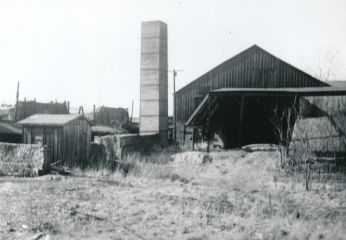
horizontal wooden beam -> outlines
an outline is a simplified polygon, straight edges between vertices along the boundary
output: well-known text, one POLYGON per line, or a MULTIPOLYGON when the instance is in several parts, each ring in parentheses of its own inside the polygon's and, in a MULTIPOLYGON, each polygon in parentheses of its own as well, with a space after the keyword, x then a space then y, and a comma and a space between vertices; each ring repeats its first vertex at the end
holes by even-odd
POLYGON ((299 91, 293 92, 295 91, 264 91, 258 90, 260 91, 221 91, 209 92, 210 97, 211 96, 217 97, 238 96, 254 96, 273 97, 277 97, 296 96, 339 96, 346 95, 346 90, 326 91, 307 92, 299 91))

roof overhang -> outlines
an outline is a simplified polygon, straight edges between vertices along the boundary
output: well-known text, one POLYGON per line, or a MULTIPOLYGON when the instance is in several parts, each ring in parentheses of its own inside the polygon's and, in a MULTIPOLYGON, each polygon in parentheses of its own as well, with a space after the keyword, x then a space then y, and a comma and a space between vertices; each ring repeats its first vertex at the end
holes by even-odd
POLYGON ((288 97, 319 96, 339 96, 346 95, 346 87, 337 87, 332 86, 328 87, 320 87, 298 88, 224 88, 211 91, 207 94, 203 100, 193 113, 185 124, 185 126, 200 126, 200 124, 195 124, 197 118, 201 122, 208 118, 209 110, 209 103, 210 105, 211 116, 216 110, 221 97, 241 96, 262 97, 288 97))
POLYGON ((346 88, 328 87, 315 87, 317 88, 310 87, 312 88, 268 88, 264 89, 254 88, 224 88, 211 91, 209 93, 210 96, 267 96, 274 96, 272 97, 279 96, 335 96, 346 95, 346 88))

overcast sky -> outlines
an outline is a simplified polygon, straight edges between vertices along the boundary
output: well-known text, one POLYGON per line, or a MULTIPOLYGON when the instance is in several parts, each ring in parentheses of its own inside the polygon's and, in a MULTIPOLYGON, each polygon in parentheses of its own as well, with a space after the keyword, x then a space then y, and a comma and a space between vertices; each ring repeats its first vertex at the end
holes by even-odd
MULTIPOLYGON (((84 109, 91 110, 93 105, 102 106, 131 108, 131 101, 135 101, 134 116, 139 116, 140 62, 140 30, 142 21, 160 20, 168 24, 168 58, 169 70, 175 69, 184 70, 178 73, 176 87, 179 89, 219 64, 255 44, 261 47, 277 57, 305 71, 318 62, 318 56, 329 50, 338 51, 338 74, 333 78, 346 80, 346 1, 339 0, 327 1, 275 1, 234 1, 228 0, 220 1, 192 0, 122 1, 118 0, 108 1, 60 1, 0 0, 0 102, 15 103, 17 82, 20 81, 20 100, 31 100, 35 99, 40 102, 59 101, 70 101, 72 107, 84 106, 84 109)), ((169 72, 169 113, 172 114, 172 76, 169 72)))

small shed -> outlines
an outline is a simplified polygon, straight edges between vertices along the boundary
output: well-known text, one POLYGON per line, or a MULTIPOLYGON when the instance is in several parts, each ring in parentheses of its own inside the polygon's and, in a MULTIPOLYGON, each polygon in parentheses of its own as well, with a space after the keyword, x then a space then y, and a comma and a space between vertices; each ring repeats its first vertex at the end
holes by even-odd
POLYGON ((92 123, 82 115, 72 114, 35 114, 19 122, 17 122, 23 126, 22 141, 26 144, 32 144, 45 145, 49 148, 51 163, 53 163, 61 160, 64 164, 78 166, 85 166, 90 155, 91 133, 91 127, 92 123))

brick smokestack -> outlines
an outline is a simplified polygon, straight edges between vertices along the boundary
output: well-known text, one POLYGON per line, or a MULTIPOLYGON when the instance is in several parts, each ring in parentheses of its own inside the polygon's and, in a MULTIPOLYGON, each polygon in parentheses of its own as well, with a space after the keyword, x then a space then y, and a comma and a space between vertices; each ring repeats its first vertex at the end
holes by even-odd
POLYGON ((167 25, 160 21, 150 21, 148 22, 142 22, 141 27, 141 61, 140 94, 140 134, 152 134, 159 133, 162 142, 166 143, 168 138, 168 67, 167 44, 167 25))

